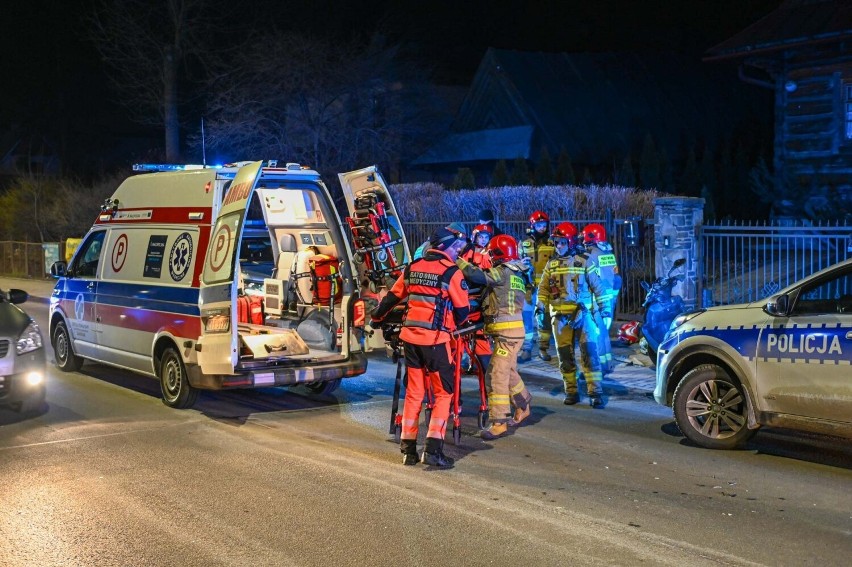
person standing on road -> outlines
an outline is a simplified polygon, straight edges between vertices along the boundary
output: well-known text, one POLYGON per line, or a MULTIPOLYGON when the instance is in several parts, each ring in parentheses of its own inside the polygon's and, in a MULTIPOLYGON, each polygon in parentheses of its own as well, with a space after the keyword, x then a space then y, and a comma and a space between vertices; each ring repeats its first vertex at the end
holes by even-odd
POLYGON ((575 346, 579 337, 581 357, 580 366, 585 378, 590 405, 594 408, 603 408, 601 363, 597 351, 597 343, 599 330, 582 298, 593 295, 598 300, 598 307, 604 317, 612 316, 600 299, 605 293, 605 285, 598 274, 598 270, 585 253, 576 253, 576 239, 578 232, 573 223, 565 222, 558 225, 552 232, 557 256, 548 262, 544 269, 538 288, 538 309, 548 309, 555 336, 565 395, 564 404, 573 405, 579 401, 577 367, 575 356, 575 346))
POLYGON ((428 465, 445 468, 453 465, 454 460, 443 453, 443 444, 454 385, 454 332, 468 318, 469 304, 467 285, 461 272, 454 262, 467 241, 462 235, 447 228, 438 228, 430 239, 431 248, 421 258, 408 265, 392 288, 371 315, 373 327, 379 324, 395 305, 407 300, 400 340, 404 343, 407 382, 403 411, 400 449, 403 454, 403 465, 414 465, 418 462, 417 441, 420 414, 424 398, 429 390, 434 403, 421 462, 428 465))
MULTIPOLYGON (((477 267, 484 270, 492 267, 492 260, 486 248, 492 237, 493 231, 491 225, 481 224, 475 227, 471 234, 471 241, 460 254, 460 258, 477 267)), ((491 343, 483 331, 479 330, 475 332, 474 354, 478 360, 483 371, 488 367, 492 353, 491 343)), ((469 318, 469 322, 473 324, 478 322, 481 317, 481 304, 485 290, 481 285, 468 280, 471 308, 469 318)), ((462 368, 469 373, 474 367, 466 352, 462 356, 462 368)))
POLYGON ((529 236, 520 242, 519 257, 525 262, 530 274, 530 285, 527 292, 523 316, 526 331, 524 343, 518 362, 527 362, 531 360, 533 345, 537 331, 540 357, 545 361, 551 360, 551 356, 548 351, 552 333, 549 317, 534 317, 534 309, 537 303, 537 286, 543 269, 554 253, 554 246, 549 233, 549 216, 542 211, 534 211, 529 218, 530 225, 527 231, 529 236))
MULTIPOLYGON (((611 372, 613 368, 613 362, 611 342, 609 333, 615 312, 617 299, 621 286, 621 278, 613 248, 607 241, 605 228, 601 224, 592 223, 585 226, 582 231, 582 242, 590 261, 598 267, 599 274, 605 285, 606 291, 604 296, 600 298, 612 316, 605 318, 601 317, 599 311, 595 312, 595 318, 600 330, 598 345, 598 351, 601 361, 602 370, 605 374, 611 372)), ((588 308, 592 308, 592 301, 589 297, 586 304, 588 308)))
POLYGON ((523 343, 524 331, 522 316, 527 284, 527 268, 518 258, 516 240, 508 235, 499 235, 490 241, 487 247, 495 267, 484 270, 460 258, 455 261, 468 281, 487 288, 483 300, 484 331, 494 340, 493 353, 486 373, 490 426, 481 433, 483 439, 491 440, 506 435, 509 426, 517 426, 530 415, 531 396, 517 370, 517 355, 523 343), (514 414, 510 414, 511 406, 515 407, 514 414))

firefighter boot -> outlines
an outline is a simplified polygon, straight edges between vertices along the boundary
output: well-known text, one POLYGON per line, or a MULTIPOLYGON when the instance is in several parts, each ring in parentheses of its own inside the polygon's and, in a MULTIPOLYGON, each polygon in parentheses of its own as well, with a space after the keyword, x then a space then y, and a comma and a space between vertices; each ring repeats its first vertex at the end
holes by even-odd
POLYGON ((605 405, 601 393, 590 394, 589 403, 592 408, 597 409, 603 409, 605 405))
POLYGON ((453 466, 454 460, 444 454, 442 449, 443 445, 443 440, 437 438, 427 437, 426 442, 426 446, 421 458, 421 463, 429 466, 433 466, 441 468, 449 468, 453 466))
POLYGON ((552 357, 549 353, 547 348, 540 348, 539 351, 539 355, 543 361, 551 361, 552 357))
POLYGON ((418 461, 418 455, 416 449, 416 440, 409 440, 405 439, 401 441, 400 449, 403 455, 402 463, 407 466, 415 465, 418 461))
POLYGON ((576 405, 579 401, 579 394, 575 392, 571 393, 566 393, 565 397, 563 401, 564 405, 576 405))
POLYGON ((508 426, 506 422, 493 422, 489 427, 481 432, 481 438, 485 440, 493 440, 503 436, 507 434, 508 430, 508 426))
POLYGON ((518 358, 518 363, 525 363, 530 361, 532 357, 531 351, 529 350, 523 349, 525 350, 522 350, 520 355, 518 358))
POLYGON ((513 417, 508 424, 510 426, 518 426, 530 415, 532 406, 528 405, 524 408, 516 407, 514 412, 513 417))

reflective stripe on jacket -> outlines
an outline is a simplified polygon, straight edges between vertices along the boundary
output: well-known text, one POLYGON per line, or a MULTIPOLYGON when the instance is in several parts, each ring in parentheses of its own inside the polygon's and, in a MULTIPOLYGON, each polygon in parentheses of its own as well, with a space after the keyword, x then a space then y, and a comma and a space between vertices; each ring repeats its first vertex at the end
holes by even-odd
POLYGON ((531 236, 521 241, 518 250, 519 259, 523 260, 529 257, 532 268, 531 280, 533 285, 537 285, 544 268, 552 257, 556 256, 555 245, 552 239, 548 237, 542 238, 538 238, 531 236))
POLYGON ((538 286, 538 300, 546 306, 550 307, 550 313, 573 313, 577 308, 578 303, 583 302, 588 306, 593 293, 601 309, 603 309, 603 303, 600 298, 607 292, 607 287, 599 275, 596 265, 590 262, 585 254, 562 256, 552 260, 546 265, 538 286))
POLYGON ((480 269, 460 258, 456 263, 462 270, 466 279, 475 285, 488 286, 483 302, 483 312, 485 320, 485 333, 512 338, 524 337, 522 314, 528 282, 526 266, 519 260, 507 262, 485 270, 480 269))

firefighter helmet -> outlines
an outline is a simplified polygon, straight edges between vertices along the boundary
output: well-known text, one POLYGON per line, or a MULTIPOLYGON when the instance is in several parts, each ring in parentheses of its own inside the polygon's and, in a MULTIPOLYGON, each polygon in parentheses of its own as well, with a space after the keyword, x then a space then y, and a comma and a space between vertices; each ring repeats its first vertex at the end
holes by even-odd
POLYGON ((537 210, 532 213, 529 218, 529 222, 530 226, 534 225, 535 223, 544 221, 549 223, 549 217, 544 211, 537 210))
POLYGON ((578 231, 575 225, 569 222, 562 222, 554 228, 551 236, 554 239, 566 238, 569 242, 569 246, 573 246, 576 242, 578 231))
POLYGON ((600 224, 596 223, 592 223, 585 226, 582 231, 583 241, 584 244, 592 244, 606 241, 606 233, 605 228, 600 224))
POLYGON ((634 344, 639 342, 640 326, 640 321, 631 321, 621 325, 617 334, 618 341, 624 344, 634 344))
POLYGON ((518 259, 517 244, 516 240, 511 236, 503 234, 491 239, 486 248, 494 262, 501 263, 518 259))
POLYGON ((471 239, 475 242, 480 233, 485 233, 489 235, 489 238, 492 237, 494 232, 493 227, 487 224, 477 224, 474 228, 471 234, 471 239))

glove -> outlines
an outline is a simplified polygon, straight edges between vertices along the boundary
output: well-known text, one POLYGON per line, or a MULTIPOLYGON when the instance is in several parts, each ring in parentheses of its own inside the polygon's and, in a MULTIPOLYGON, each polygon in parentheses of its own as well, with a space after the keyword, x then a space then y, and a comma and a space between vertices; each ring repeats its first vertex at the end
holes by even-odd
POLYGON ((371 318, 370 322, 369 324, 371 328, 376 329, 381 328, 383 324, 381 320, 371 318))

